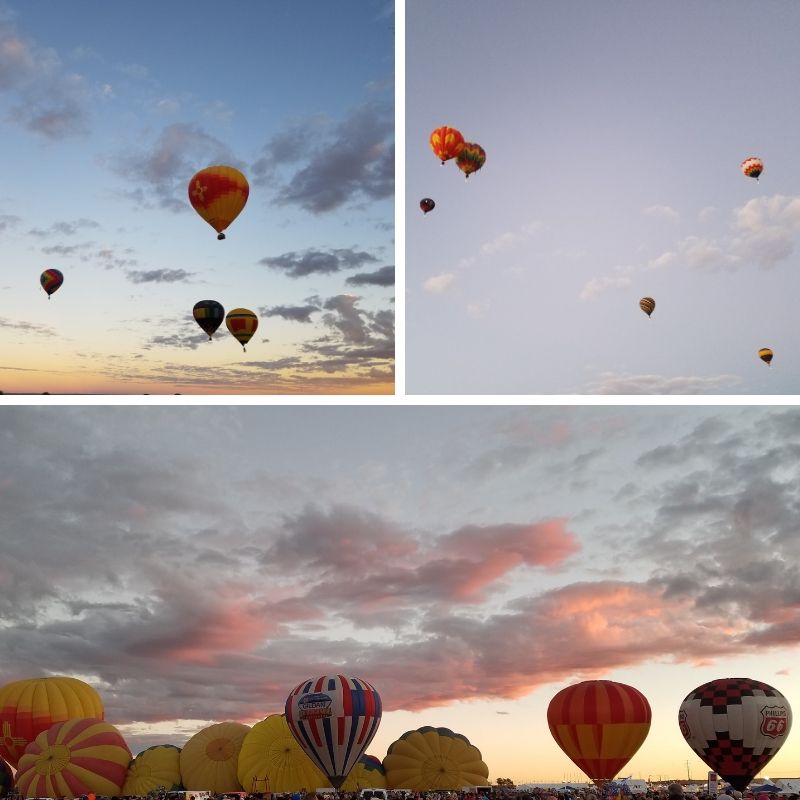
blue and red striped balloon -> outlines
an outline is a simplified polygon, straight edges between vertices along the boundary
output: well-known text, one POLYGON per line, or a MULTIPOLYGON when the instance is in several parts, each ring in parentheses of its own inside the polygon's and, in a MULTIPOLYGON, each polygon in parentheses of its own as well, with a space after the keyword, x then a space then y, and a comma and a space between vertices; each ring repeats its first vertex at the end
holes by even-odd
POLYGON ((320 677, 303 681, 290 693, 285 706, 286 720, 295 739, 304 751, 329 779, 335 788, 339 789, 374 737, 381 719, 382 707, 380 696, 373 686, 360 678, 338 675, 320 677))

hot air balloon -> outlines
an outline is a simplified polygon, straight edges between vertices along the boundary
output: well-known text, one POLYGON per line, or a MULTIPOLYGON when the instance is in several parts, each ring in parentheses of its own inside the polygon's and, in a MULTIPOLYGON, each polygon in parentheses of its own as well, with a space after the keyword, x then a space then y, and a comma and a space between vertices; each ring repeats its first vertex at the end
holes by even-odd
POLYGON ((5 798, 12 787, 14 786, 14 775, 10 766, 2 759, 0 759, 0 798, 5 798))
POLYGON ((157 745, 140 752, 129 765, 122 791, 122 796, 137 796, 142 797, 161 786, 168 791, 175 791, 183 788, 180 770, 180 748, 173 745, 157 745))
POLYGON ((46 292, 49 298, 62 285, 64 278, 62 272, 56 269, 45 269, 40 276, 40 282, 42 287, 46 292))
POLYGON ((456 163, 460 170, 465 173, 465 178, 469 178, 469 175, 481 169, 486 159, 486 155, 484 150, 480 145, 473 143, 465 143, 462 149, 456 159, 456 163))
POLYGON ((341 787, 341 792, 355 792, 365 788, 384 789, 388 787, 384 768, 380 760, 376 756, 364 754, 360 758, 341 787))
POLYGON ((464 146, 464 139, 461 133, 455 129, 447 126, 443 126, 436 129, 431 133, 429 141, 433 151, 443 164, 448 160, 455 157, 460 153, 464 146))
POLYGON ((758 352, 759 358, 769 365, 771 365, 771 361, 773 358, 773 351, 769 348, 761 348, 758 352))
POLYGON ((383 761, 388 788, 408 788, 416 791, 459 790, 465 786, 487 785, 489 771, 479 751, 467 738, 448 729, 425 726, 416 730, 408 731, 390 745, 383 761))
POLYGON ((252 337, 258 327, 258 319, 255 313, 247 309, 242 308, 238 308, 229 312, 226 317, 226 325, 229 331, 243 346, 243 351, 246 351, 245 345, 252 337))
POLYGON ((200 216, 217 231, 219 240, 225 239, 224 231, 240 213, 246 204, 249 194, 249 185, 244 175, 234 167, 217 165, 208 167, 196 173, 189 183, 188 192, 190 203, 200 216))
POLYGON ((746 678, 725 678, 711 681, 693 690, 684 700, 680 707, 678 717, 680 729, 689 746, 703 761, 739 791, 743 791, 783 745, 790 731, 792 718, 790 704, 779 691, 762 682, 746 678))
POLYGON ((373 739, 381 720, 382 704, 378 692, 368 683, 360 678, 337 675, 320 677, 303 681, 290 693, 285 706, 286 719, 293 736, 304 751, 327 776, 333 787, 339 789, 360 757, 373 739))
POLYGON ((757 157, 749 157, 742 162, 741 169, 745 176, 754 178, 758 181, 759 176, 763 171, 764 165, 762 160, 757 157))
POLYGON ((124 783, 131 754, 122 736, 114 726, 100 720, 85 718, 57 723, 36 737, 19 760, 17 787, 23 797, 60 797, 71 798, 92 793, 109 796, 118 795, 124 783))
POLYGON ((236 722, 223 722, 208 727, 198 732, 187 741, 180 753, 180 767, 183 784, 190 788, 203 788, 215 793, 242 791, 237 774, 238 757, 245 737, 251 729, 247 725, 236 722))
POLYGON ((330 784, 326 777, 299 745, 292 734, 283 714, 274 714, 255 724, 244 738, 238 760, 238 780, 245 789, 250 791, 258 781, 266 779, 270 791, 280 793, 294 792, 303 789, 326 787, 330 784))
POLYGON ((424 198, 419 203, 420 207, 424 214, 429 213, 435 206, 435 202, 430 198, 424 198))
POLYGON ((651 707, 643 694, 633 687, 609 680, 583 681, 565 688, 555 695, 548 706, 547 717, 551 733, 558 744, 571 760, 599 786, 615 777, 634 755, 644 741, 649 731, 651 718, 651 707))
POLYGON ((194 318, 198 324, 209 336, 211 342, 213 333, 217 330, 225 317, 224 307, 216 301, 212 300, 203 300, 195 304, 193 308, 193 314, 194 318))
POLYGON ((0 755, 15 768, 26 747, 41 733, 47 730, 55 723, 71 719, 90 717, 101 720, 104 716, 103 705, 98 693, 89 685, 75 678, 56 676, 15 681, 0 688, 0 755))
POLYGON ((641 310, 647 314, 649 318, 650 317, 655 308, 655 299, 648 297, 644 297, 640 299, 639 303, 641 310))

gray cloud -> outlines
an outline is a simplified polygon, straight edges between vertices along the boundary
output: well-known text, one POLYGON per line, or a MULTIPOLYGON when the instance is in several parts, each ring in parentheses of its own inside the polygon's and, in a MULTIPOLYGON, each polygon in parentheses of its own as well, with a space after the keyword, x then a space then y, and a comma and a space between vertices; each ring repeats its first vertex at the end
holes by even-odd
POLYGON ((368 273, 359 273, 347 278, 346 284, 356 286, 368 285, 385 286, 393 286, 395 281, 395 272, 394 265, 387 265, 374 272, 368 273))
POLYGON ((55 222, 47 229, 37 228, 29 230, 29 235, 43 238, 55 235, 72 235, 85 228, 98 228, 101 226, 96 221, 86 218, 81 218, 71 221, 67 221, 55 222))
POLYGON ((139 284, 144 283, 162 283, 189 282, 193 274, 181 269, 157 269, 155 270, 147 270, 129 271, 125 274, 131 282, 139 284))
POLYGON ((289 320, 304 323, 310 323, 312 314, 320 310, 318 305, 305 305, 303 306, 277 306, 259 309, 261 315, 269 317, 276 316, 289 320))
POLYGON ((338 248, 325 251, 309 249, 303 252, 290 251, 279 256, 261 258, 258 263, 274 269, 283 270, 289 277, 303 277, 313 274, 328 274, 359 267, 365 264, 376 262, 377 258, 364 251, 358 251, 354 248, 338 248))

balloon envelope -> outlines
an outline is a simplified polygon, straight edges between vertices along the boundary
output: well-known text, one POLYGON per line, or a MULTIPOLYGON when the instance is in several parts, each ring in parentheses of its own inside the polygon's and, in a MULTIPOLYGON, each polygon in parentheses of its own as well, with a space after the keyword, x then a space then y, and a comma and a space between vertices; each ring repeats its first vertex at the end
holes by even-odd
POLYGON ((390 745, 383 761, 388 788, 408 788, 416 791, 459 790, 465 786, 487 785, 489 771, 478 748, 471 744, 467 738, 446 728, 425 726, 416 730, 408 731, 390 745))
POLYGON ((223 232, 241 212, 247 201, 249 194, 249 185, 244 175, 238 170, 230 166, 216 165, 198 171, 190 180, 188 191, 190 203, 200 216, 217 231, 219 240, 225 238, 223 232))
POLYGON ((423 198, 420 202, 420 207, 424 214, 429 213, 435 206, 435 201, 430 198, 423 198))
POLYGON ((773 358, 773 351, 769 348, 761 348, 758 352, 759 358, 769 365, 770 365, 771 361, 773 358))
POLYGON ((0 798, 5 797, 14 785, 14 776, 11 767, 2 759, 0 759, 0 798))
POLYGON ((243 349, 247 342, 251 339, 258 327, 258 319, 255 313, 247 309, 241 308, 237 308, 229 312, 226 317, 226 326, 231 334, 242 344, 243 349))
POLYGON ((187 741, 180 753, 180 766, 183 785, 189 790, 196 789, 208 790, 214 793, 242 791, 237 775, 238 757, 245 737, 250 730, 249 726, 236 722, 223 722, 208 727, 198 732, 187 741))
POLYGON ((564 688, 554 696, 548 707, 547 718, 551 733, 563 751, 579 768, 598 784, 613 779, 638 750, 649 732, 651 717, 650 705, 642 693, 628 685, 607 680, 597 680, 578 683, 564 688))
POLYGON ((238 779, 245 790, 254 792, 263 788, 264 780, 269 791, 281 793, 315 789, 330 786, 327 778, 298 744, 291 732, 283 714, 274 714, 255 724, 245 737, 238 759, 238 779))
POLYGON ((138 754, 129 765, 122 791, 122 796, 143 796, 163 785, 167 791, 181 790, 182 786, 179 761, 181 749, 173 745, 159 745, 147 749, 138 754))
POLYGON ((749 157, 742 162, 741 167, 743 175, 757 179, 763 171, 764 167, 763 161, 757 157, 749 157))
POLYGON ((198 324, 209 336, 209 340, 225 318, 225 314, 223 306, 215 300, 203 300, 195 304, 193 308, 193 316, 198 324))
POLYGON ((739 791, 743 791, 782 746, 790 731, 792 718, 790 704, 779 691, 762 682, 746 678, 725 678, 711 681, 693 690, 684 700, 680 707, 678 717, 680 729, 689 746, 706 764, 739 791))
POLYGON ((46 292, 49 298, 62 284, 64 279, 63 274, 58 269, 45 269, 40 276, 40 282, 42 287, 46 292))
POLYGON ((102 720, 104 715, 102 702, 98 694, 91 686, 75 678, 54 676, 15 681, 0 688, 0 755, 15 768, 26 747, 41 733, 47 730, 55 723, 71 719, 88 717, 102 720))
POLYGON ((303 681, 291 693, 285 702, 286 719, 293 736, 304 751, 327 776, 333 786, 339 789, 377 732, 382 712, 382 703, 378 693, 368 682, 356 677, 337 675, 320 677, 303 681))
POLYGON ((484 150, 480 145, 473 143, 465 143, 456 159, 456 163, 460 170, 465 173, 466 179, 471 174, 479 170, 484 165, 486 158, 486 154, 484 150))
POLYGON ((448 160, 455 157, 460 153, 464 146, 464 139, 461 133, 455 129, 447 126, 443 126, 434 130, 431 134, 429 140, 430 145, 433 151, 443 164, 448 160))
POLYGON ((35 741, 29 745, 19 762, 17 786, 24 797, 61 797, 70 798, 91 793, 109 796, 118 795, 124 783, 131 755, 123 737, 113 725, 96 719, 71 719, 54 725, 36 737, 35 741))
POLYGON ((368 788, 387 788, 386 774, 382 763, 376 756, 368 755, 362 755, 341 787, 342 792, 353 792, 368 788))
POLYGON ((644 297, 639 301, 640 309, 650 317, 655 308, 655 299, 648 297, 644 297))

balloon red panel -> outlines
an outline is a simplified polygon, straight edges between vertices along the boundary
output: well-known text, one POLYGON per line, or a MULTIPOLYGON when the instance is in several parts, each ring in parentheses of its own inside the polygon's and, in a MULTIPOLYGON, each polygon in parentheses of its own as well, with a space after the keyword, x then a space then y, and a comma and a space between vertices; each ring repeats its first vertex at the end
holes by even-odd
POLYGON ((642 693, 628 685, 606 680, 581 682, 565 688, 555 695, 548 707, 547 718, 551 733, 561 748, 580 769, 597 783, 613 779, 631 759, 644 741, 649 731, 651 719, 650 705, 642 693))
POLYGON ((444 165, 445 161, 458 156, 464 146, 464 139, 461 133, 456 129, 446 126, 442 126, 432 132, 429 139, 431 148, 444 165))

